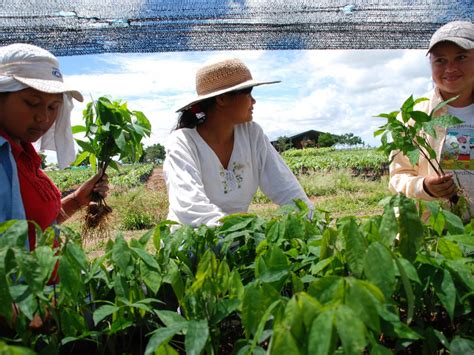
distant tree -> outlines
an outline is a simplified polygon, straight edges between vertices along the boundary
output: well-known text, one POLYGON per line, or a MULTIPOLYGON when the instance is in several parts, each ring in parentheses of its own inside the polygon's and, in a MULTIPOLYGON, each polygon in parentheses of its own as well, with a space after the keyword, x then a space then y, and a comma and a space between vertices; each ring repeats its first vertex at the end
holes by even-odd
POLYGON ((165 147, 158 143, 151 146, 145 148, 144 153, 142 157, 143 161, 156 163, 157 162, 162 162, 165 158, 165 147))
POLYGON ((321 133, 318 139, 317 145, 320 147, 330 147, 338 143, 337 138, 337 136, 329 133, 321 133))
POLYGON ((274 145, 277 151, 280 152, 280 153, 289 149, 292 148, 292 144, 290 139, 288 137, 284 136, 279 136, 281 137, 278 137, 274 145))
POLYGON ((364 141, 358 136, 356 136, 352 133, 348 133, 338 137, 340 137, 340 141, 339 139, 338 143, 349 145, 364 145, 364 141))

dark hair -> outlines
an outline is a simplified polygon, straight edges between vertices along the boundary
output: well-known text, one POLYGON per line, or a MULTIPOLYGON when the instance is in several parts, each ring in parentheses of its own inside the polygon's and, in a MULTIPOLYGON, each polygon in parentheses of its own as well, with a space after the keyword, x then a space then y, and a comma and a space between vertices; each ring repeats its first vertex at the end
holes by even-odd
MULTIPOLYGON (((193 128, 205 121, 209 109, 214 106, 216 102, 215 97, 212 97, 197 103, 189 108, 181 112, 178 117, 178 122, 174 130, 177 130, 183 128, 193 128)), ((253 87, 252 87, 231 91, 225 94, 233 96, 240 94, 251 94, 253 87)))
POLYGON ((178 122, 175 128, 177 130, 183 128, 192 128, 196 127, 200 123, 201 123, 205 120, 205 116, 203 117, 198 114, 202 114, 206 115, 209 109, 215 105, 215 97, 211 97, 200 102, 181 112, 178 117, 178 122))

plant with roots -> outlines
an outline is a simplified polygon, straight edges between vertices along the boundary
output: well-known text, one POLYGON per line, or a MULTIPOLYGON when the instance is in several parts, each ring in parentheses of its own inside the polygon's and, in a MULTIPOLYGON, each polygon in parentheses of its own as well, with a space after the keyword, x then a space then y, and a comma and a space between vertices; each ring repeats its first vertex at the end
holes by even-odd
MULTIPOLYGON (((104 174, 109 166, 119 171, 118 162, 113 159, 138 162, 143 153, 142 138, 150 136, 151 130, 150 122, 142 112, 129 110, 126 102, 112 101, 106 97, 101 97, 96 100, 88 103, 82 115, 85 121, 85 126, 79 125, 73 127, 73 134, 80 133, 85 134, 85 140, 75 139, 83 151, 72 165, 78 165, 88 159, 93 170, 104 174)), ((106 203, 103 197, 94 192, 92 198, 93 203, 88 206, 85 217, 85 232, 95 229, 104 230, 107 218, 112 210, 106 203)))
MULTIPOLYGON (((464 122, 454 116, 447 114, 435 117, 434 113, 458 97, 455 97, 441 102, 428 114, 424 112, 415 110, 415 107, 418 103, 429 100, 426 98, 419 98, 415 100, 411 95, 403 104, 400 110, 389 113, 382 113, 376 116, 386 118, 388 122, 381 126, 374 132, 374 136, 381 136, 381 145, 379 149, 391 158, 390 163, 396 155, 401 153, 405 155, 413 166, 417 164, 421 156, 425 158, 439 177, 445 174, 435 150, 430 145, 427 140, 427 135, 437 138, 436 127, 448 128, 464 122)), ((450 198, 451 209, 461 215, 467 206, 467 202, 461 192, 459 180, 457 182, 458 190, 456 194, 450 198)))

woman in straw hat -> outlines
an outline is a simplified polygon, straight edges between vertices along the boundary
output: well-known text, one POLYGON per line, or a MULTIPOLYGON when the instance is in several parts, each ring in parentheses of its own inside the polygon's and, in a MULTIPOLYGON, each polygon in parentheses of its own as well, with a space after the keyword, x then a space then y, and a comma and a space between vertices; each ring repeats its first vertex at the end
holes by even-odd
MULTIPOLYGON (((428 51, 432 75, 435 86, 431 92, 425 95, 430 100, 419 103, 415 110, 430 113, 441 101, 457 97, 446 106, 436 112, 436 116, 450 114, 458 117, 465 122, 461 125, 447 130, 441 127, 437 127, 437 137, 428 136, 428 141, 439 157, 449 157, 449 153, 454 147, 449 145, 454 142, 457 147, 465 140, 468 160, 472 161, 466 174, 458 174, 461 183, 467 191, 469 196, 474 196, 473 164, 474 154, 473 145, 474 135, 474 23, 467 21, 454 21, 443 26, 434 33, 430 41, 428 51)), ((407 157, 401 154, 396 154, 390 167, 390 188, 393 192, 402 193, 409 197, 427 200, 448 199, 456 193, 456 188, 453 178, 454 171, 442 176, 438 176, 426 159, 421 157, 418 166, 412 166, 407 157)), ((445 163, 446 159, 442 158, 441 164, 445 163)))
POLYGON ((312 209, 311 203, 296 179, 264 134, 260 126, 252 121, 253 107, 256 102, 251 93, 255 86, 274 83, 278 81, 258 81, 253 79, 249 70, 243 62, 237 59, 229 59, 207 65, 199 69, 196 75, 196 84, 197 98, 179 109, 180 114, 176 130, 172 133, 166 146, 166 158, 164 164, 164 170, 169 196, 169 219, 195 227, 202 224, 217 225, 222 217, 231 213, 246 212, 256 191, 259 187, 271 200, 280 205, 292 203, 294 199, 301 199, 312 209))
MULTIPOLYGON (((25 44, 13 44, 0 48, 0 222, 13 219, 26 219, 36 222, 43 230, 55 223, 60 223, 82 207, 90 203, 92 190, 105 196, 108 189, 107 177, 99 180, 100 174, 89 179, 72 194, 62 199, 59 190, 41 169, 41 159, 31 143, 38 142, 42 149, 57 150, 59 167, 65 167, 75 159, 74 143, 71 129, 70 114, 73 107, 72 98, 83 102, 83 97, 78 91, 68 88, 63 81, 57 59, 49 52, 36 46, 25 44)), ((26 247, 31 250, 35 248, 35 227, 29 224, 29 240, 26 247)))

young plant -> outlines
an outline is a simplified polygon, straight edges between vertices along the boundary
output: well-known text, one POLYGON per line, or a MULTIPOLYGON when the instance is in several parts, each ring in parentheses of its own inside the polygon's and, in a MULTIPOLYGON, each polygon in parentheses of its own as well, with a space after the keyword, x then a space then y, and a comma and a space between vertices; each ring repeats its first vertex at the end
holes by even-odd
MULTIPOLYGON (((387 123, 381 126, 378 130, 374 132, 374 136, 381 135, 381 145, 379 149, 384 152, 387 156, 391 156, 391 162, 396 154, 403 153, 414 167, 418 163, 421 155, 425 158, 439 177, 445 174, 435 150, 430 145, 427 139, 428 135, 437 138, 436 127, 448 128, 464 122, 454 116, 447 114, 436 117, 434 115, 438 110, 457 98, 455 97, 441 102, 428 114, 424 112, 415 110, 415 107, 418 103, 429 100, 426 98, 418 98, 415 101, 411 95, 403 104, 400 110, 389 113, 382 113, 375 117, 382 117, 387 119, 387 123), (388 140, 391 135, 391 141, 388 140)), ((454 204, 458 202, 460 196, 456 195, 449 200, 454 204)))
MULTIPOLYGON (((83 117, 85 121, 85 126, 79 125, 73 127, 73 133, 85 133, 85 140, 75 139, 83 151, 77 158, 73 165, 78 165, 88 158, 93 170, 101 171, 103 175, 109 166, 117 170, 119 169, 116 159, 137 162, 143 153, 142 139, 146 136, 150 136, 151 130, 150 122, 142 112, 129 110, 126 102, 112 101, 106 97, 101 97, 95 101, 89 102, 83 112, 83 117)), ((105 221, 108 214, 112 211, 100 194, 94 194, 93 199, 96 204, 89 205, 85 218, 86 230, 91 230, 102 225, 105 221)))

